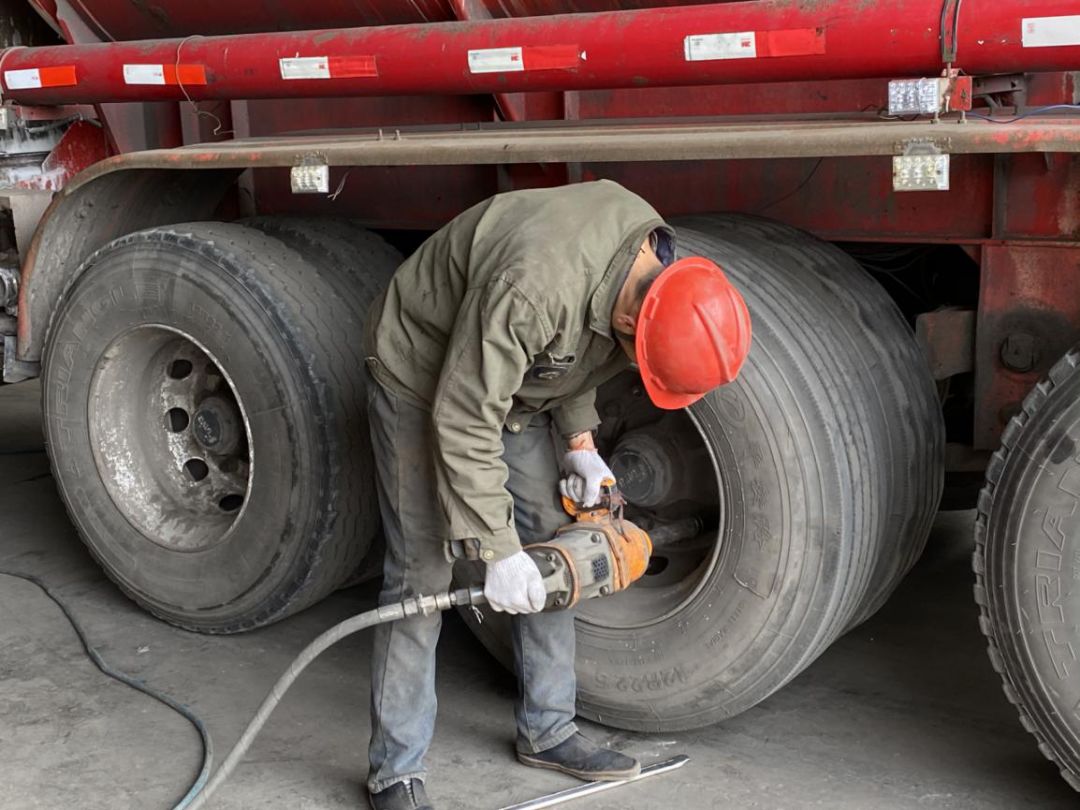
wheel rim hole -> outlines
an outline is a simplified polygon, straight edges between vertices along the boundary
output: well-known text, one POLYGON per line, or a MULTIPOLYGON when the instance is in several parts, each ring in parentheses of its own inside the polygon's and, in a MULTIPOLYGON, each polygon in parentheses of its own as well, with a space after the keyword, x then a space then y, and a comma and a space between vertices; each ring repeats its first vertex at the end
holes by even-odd
POLYGON ((652 556, 649 561, 645 574, 647 576, 653 576, 661 574, 669 566, 669 561, 667 557, 652 556))
POLYGON ((176 359, 169 365, 168 374, 172 379, 180 380, 185 378, 190 375, 193 370, 193 365, 189 360, 183 359, 176 359))
POLYGON ((240 509, 243 504, 244 500, 243 496, 236 494, 230 494, 221 498, 218 505, 225 512, 235 512, 240 509))
POLYGON ((209 473, 209 468, 205 461, 198 459, 191 459, 185 463, 184 468, 193 481, 199 482, 205 479, 209 473))
POLYGON ((190 418, 187 412, 181 408, 172 408, 167 413, 167 419, 169 430, 174 433, 178 433, 186 430, 190 422, 190 418))

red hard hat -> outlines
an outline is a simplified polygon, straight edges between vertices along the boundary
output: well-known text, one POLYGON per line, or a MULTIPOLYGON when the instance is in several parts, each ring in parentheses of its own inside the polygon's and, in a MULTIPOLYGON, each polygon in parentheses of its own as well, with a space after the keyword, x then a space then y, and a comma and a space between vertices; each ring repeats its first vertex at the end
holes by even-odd
POLYGON ((702 257, 688 257, 675 262, 659 275, 645 295, 637 321, 635 347, 642 378, 651 401, 660 408, 674 410, 690 405, 718 386, 731 382, 737 375, 748 353, 751 340, 751 321, 744 299, 716 264, 702 257))

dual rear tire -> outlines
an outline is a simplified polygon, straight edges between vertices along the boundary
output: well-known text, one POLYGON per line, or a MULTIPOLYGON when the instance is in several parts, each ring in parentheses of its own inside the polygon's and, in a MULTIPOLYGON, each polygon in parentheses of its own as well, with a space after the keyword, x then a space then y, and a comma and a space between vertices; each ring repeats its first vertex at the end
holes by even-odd
MULTIPOLYGON (((635 468, 658 480, 690 467, 679 493, 668 504, 643 510, 646 516, 678 521, 690 513, 702 517, 706 532, 694 541, 657 547, 649 574, 629 591, 578 607, 579 712, 600 722, 634 730, 670 731, 707 725, 751 708, 797 675, 843 632, 869 617, 885 600, 922 551, 940 495, 943 478, 943 428, 934 384, 906 323, 885 292, 844 252, 793 228, 753 217, 723 216, 679 222, 680 250, 714 259, 744 294, 753 320, 753 345, 739 378, 678 415, 652 409, 633 378, 615 380, 598 392, 602 451, 622 461, 632 447, 635 468), (681 451, 667 450, 674 436, 681 451)), ((473 629, 499 658, 509 660, 504 620, 491 614, 473 629)))
POLYGON ((46 438, 59 491, 85 543, 123 591, 157 616, 188 629, 218 633, 241 631, 275 621, 326 596, 357 568, 378 531, 358 340, 371 289, 351 293, 350 267, 359 275, 374 259, 383 275, 396 266, 392 249, 382 243, 365 250, 373 236, 365 233, 355 249, 346 252, 344 237, 327 248, 318 230, 293 227, 272 237, 254 226, 199 222, 140 232, 115 240, 86 261, 53 317, 44 365, 43 395, 46 438))
MULTIPOLYGON (((155 229, 120 238, 88 259, 55 313, 44 364, 46 431, 60 492, 87 545, 125 592, 156 615, 185 628, 218 633, 246 630, 284 617, 325 596, 355 572, 378 530, 358 347, 364 313, 401 257, 376 238, 344 223, 259 218, 244 224, 194 224, 155 229)), ((582 605, 578 617, 578 670, 581 713, 606 723, 632 729, 673 730, 709 724, 755 705, 800 672, 840 634, 874 612, 914 561, 926 538, 942 481, 942 428, 934 388, 907 326, 886 294, 843 252, 792 228, 744 216, 687 220, 680 228, 682 250, 712 257, 745 294, 754 322, 754 344, 741 377, 685 412, 663 414, 651 407, 633 375, 617 379, 599 392, 602 450, 626 469, 647 470, 638 508, 657 520, 700 520, 700 537, 659 547, 648 577, 626 593, 582 605)), ((492 651, 505 658, 501 618, 493 616, 476 630, 492 651)))

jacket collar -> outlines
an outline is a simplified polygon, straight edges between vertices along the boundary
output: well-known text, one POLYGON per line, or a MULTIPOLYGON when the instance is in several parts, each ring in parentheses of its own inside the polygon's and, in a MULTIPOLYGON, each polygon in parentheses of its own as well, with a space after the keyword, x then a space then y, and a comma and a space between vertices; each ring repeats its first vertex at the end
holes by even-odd
POLYGON ((674 245, 675 232, 662 219, 653 219, 636 228, 628 235, 611 261, 591 299, 589 325, 592 330, 614 342, 611 320, 613 309, 642 243, 651 232, 658 229, 666 231, 671 236, 671 244, 674 245))

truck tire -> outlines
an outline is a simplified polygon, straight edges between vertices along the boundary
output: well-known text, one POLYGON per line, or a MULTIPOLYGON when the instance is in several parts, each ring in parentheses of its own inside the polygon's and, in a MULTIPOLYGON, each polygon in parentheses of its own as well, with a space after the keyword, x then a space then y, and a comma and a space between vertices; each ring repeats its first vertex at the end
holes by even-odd
POLYGON ((378 235, 349 219, 326 217, 288 217, 264 216, 245 220, 244 224, 280 239, 315 263, 360 318, 365 318, 372 301, 387 287, 394 272, 403 260, 401 254, 378 235))
POLYGON ((361 320, 318 266, 278 239, 237 224, 197 223, 145 230, 115 240, 84 262, 53 316, 44 360, 43 405, 46 436, 58 489, 85 544, 123 591, 156 616, 191 630, 220 634, 247 630, 282 618, 324 597, 357 567, 376 530, 370 451, 358 346, 361 320))
MULTIPOLYGON (((843 632, 868 616, 901 579, 923 547, 941 489, 943 474, 943 428, 932 382, 909 329, 886 293, 840 250, 792 228, 752 217, 729 216, 691 219, 679 227, 680 251, 714 258, 745 295, 753 320, 754 342, 740 378, 682 413, 663 415, 651 408, 636 378, 626 374, 598 392, 602 450, 618 461, 632 435, 637 455, 647 460, 636 480, 676 480, 681 469, 691 468, 658 509, 674 520, 691 511, 703 516, 707 530, 697 542, 657 548, 649 573, 629 591, 578 607, 578 658, 579 712, 600 722, 633 730, 672 731, 710 724, 753 707, 798 674, 843 632), (701 479, 710 481, 709 497, 703 497, 701 479)), ((480 635, 503 658, 497 618, 480 624, 480 635)))
MULTIPOLYGON (((400 252, 374 233, 350 219, 331 217, 292 217, 264 216, 247 219, 243 223, 282 241, 312 262, 350 308, 358 320, 358 327, 363 324, 373 300, 385 290, 394 272, 404 259, 400 252)), ((351 587, 376 578, 382 574, 385 551, 385 545, 381 532, 376 532, 368 552, 353 571, 340 583, 340 587, 351 587)), ((357 495, 363 500, 359 514, 378 520, 378 506, 375 488, 371 486, 357 495)))
POLYGON ((1080 478, 1080 346, 1068 352, 1033 389, 1002 435, 1000 448, 991 459, 977 509, 973 563, 976 576, 974 595, 980 610, 980 627, 987 638, 990 661, 1002 678, 1005 695, 1017 708, 1022 726, 1035 736, 1039 750, 1059 767, 1064 778, 1075 789, 1080 790, 1080 721, 1075 710, 1080 701, 1080 682, 1076 681, 1077 655, 1080 650, 1080 591, 1075 584, 1080 578, 1080 542, 1077 530, 1080 478))

